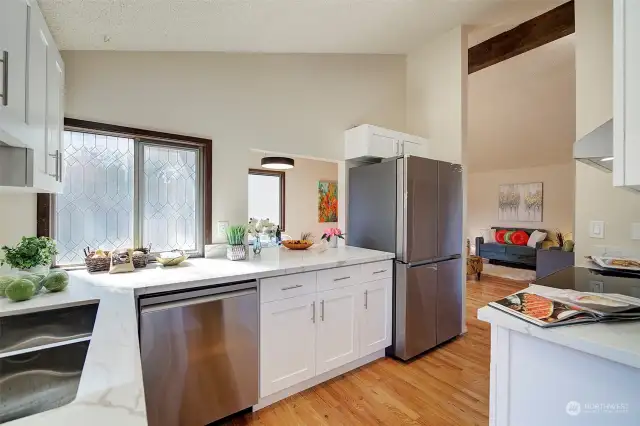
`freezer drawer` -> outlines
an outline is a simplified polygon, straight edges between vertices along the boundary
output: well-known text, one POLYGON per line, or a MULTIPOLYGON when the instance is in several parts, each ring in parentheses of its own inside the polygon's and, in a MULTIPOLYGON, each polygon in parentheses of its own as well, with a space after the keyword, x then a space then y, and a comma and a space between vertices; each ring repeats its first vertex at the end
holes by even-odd
POLYGON ((157 301, 141 301, 140 320, 141 353, 148 426, 201 426, 255 405, 258 400, 258 315, 259 309, 256 283, 209 289, 213 294, 206 294, 206 290, 198 290, 198 297, 189 297, 195 292, 187 292, 176 295, 159 296, 157 301))
POLYGON ((437 344, 440 344, 457 336, 462 333, 462 311, 464 308, 462 294, 462 285, 463 281, 462 272, 462 259, 455 259, 447 261, 441 262, 437 264, 437 272, 438 278, 437 295, 436 326, 437 344))
POLYGON ((407 360, 437 345, 436 326, 436 307, 438 271, 436 265, 427 265, 416 267, 410 267, 406 264, 396 263, 396 279, 394 303, 394 326, 392 343, 393 355, 403 360, 407 360))

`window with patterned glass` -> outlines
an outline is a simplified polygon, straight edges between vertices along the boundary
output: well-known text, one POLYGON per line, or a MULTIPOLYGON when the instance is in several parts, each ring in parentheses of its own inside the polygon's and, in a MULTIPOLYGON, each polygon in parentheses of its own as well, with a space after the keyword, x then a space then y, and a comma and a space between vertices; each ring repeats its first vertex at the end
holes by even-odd
POLYGON ((121 248, 151 247, 152 252, 180 249, 193 253, 202 253, 204 244, 202 210, 202 158, 199 149, 186 146, 179 146, 136 138, 119 137, 81 131, 64 131, 64 154, 63 193, 55 197, 54 223, 55 233, 59 254, 55 260, 58 265, 82 264, 84 259, 83 248, 111 250, 121 248))

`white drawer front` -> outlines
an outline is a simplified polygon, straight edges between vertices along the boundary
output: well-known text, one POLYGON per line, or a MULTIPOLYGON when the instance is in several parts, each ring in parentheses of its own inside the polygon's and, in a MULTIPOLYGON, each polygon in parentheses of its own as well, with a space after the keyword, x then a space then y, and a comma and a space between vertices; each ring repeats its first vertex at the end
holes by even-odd
POLYGON ((322 291, 354 285, 358 284, 362 282, 361 265, 356 265, 352 266, 344 267, 322 270, 318 271, 318 291, 322 291))
POLYGON ((290 298, 303 295, 315 293, 317 291, 316 280, 316 272, 311 272, 264 279, 260 280, 260 302, 262 303, 290 298))
POLYGON ((392 278, 393 274, 393 265, 392 261, 382 261, 378 262, 368 263, 362 265, 362 282, 368 282, 388 278, 392 278))

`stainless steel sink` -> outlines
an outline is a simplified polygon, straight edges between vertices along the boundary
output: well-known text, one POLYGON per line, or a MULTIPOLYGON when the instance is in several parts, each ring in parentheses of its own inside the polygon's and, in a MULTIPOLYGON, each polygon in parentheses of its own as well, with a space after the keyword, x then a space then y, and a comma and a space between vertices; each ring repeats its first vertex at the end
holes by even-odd
POLYGON ((75 399, 99 304, 93 304, 0 318, 0 423, 42 412, 68 404, 75 399))

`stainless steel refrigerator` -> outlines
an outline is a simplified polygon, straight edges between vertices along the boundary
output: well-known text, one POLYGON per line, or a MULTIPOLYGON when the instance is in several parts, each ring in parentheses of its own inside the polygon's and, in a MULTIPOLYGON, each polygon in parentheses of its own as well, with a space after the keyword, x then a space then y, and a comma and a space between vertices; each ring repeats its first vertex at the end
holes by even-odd
POLYGON ((460 165, 412 156, 407 156, 349 169, 348 178, 348 207, 347 244, 354 246, 396 253, 394 291, 393 334, 392 355, 407 360, 458 335, 462 332, 462 217, 462 169, 460 165))

